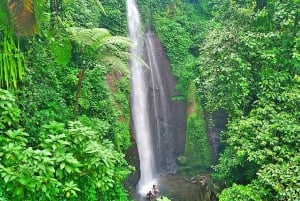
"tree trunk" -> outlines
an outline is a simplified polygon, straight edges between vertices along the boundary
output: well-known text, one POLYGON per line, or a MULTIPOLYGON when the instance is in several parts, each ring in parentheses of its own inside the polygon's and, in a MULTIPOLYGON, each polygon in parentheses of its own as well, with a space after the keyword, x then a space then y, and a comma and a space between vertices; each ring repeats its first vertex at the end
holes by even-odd
POLYGON ((62 3, 61 0, 50 0, 50 26, 52 30, 54 30, 57 18, 60 14, 62 10, 62 6, 61 8, 62 3))
POLYGON ((78 79, 77 91, 76 96, 74 108, 74 111, 73 114, 75 120, 77 115, 78 109, 80 96, 81 94, 82 84, 84 77, 84 70, 79 70, 78 79))

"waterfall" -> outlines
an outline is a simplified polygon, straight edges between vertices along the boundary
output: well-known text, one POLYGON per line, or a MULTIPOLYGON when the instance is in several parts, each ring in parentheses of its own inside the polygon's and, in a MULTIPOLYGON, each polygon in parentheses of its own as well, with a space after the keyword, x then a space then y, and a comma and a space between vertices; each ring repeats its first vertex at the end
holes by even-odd
POLYGON ((169 62, 162 45, 159 40, 151 30, 147 30, 146 35, 142 30, 139 12, 135 0, 127 0, 127 9, 128 31, 129 36, 133 43, 133 45, 130 50, 131 54, 135 55, 146 60, 150 68, 141 66, 141 63, 133 59, 130 61, 131 81, 131 108, 132 130, 137 143, 140 165, 140 179, 138 183, 137 190, 141 195, 145 195, 151 189, 153 184, 158 184, 159 180, 159 176, 171 173, 173 174, 177 172, 177 165, 176 161, 177 157, 183 153, 185 141, 186 117, 186 106, 184 102, 171 100, 176 93, 174 90, 176 84, 176 80, 172 75, 169 62))
MULTIPOLYGON (((148 94, 147 71, 146 67, 141 66, 141 63, 133 59, 130 61, 131 83, 131 110, 135 136, 137 143, 138 150, 139 154, 140 166, 140 173, 141 171, 140 179, 138 185, 138 192, 145 194, 151 188, 154 181, 155 171, 155 164, 153 154, 153 150, 151 132, 149 113, 148 104, 149 106, 148 98, 148 94)), ((139 13, 136 5, 135 0, 127 0, 127 8, 128 30, 129 36, 133 43, 133 46, 130 50, 131 53, 141 58, 143 57, 144 43, 143 33, 141 31, 141 26, 139 13)))

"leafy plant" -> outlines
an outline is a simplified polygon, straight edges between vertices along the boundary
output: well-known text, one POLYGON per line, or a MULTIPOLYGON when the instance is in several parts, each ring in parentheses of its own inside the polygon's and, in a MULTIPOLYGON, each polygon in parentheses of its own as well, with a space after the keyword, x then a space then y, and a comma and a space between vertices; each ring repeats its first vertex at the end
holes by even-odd
POLYGON ((100 27, 102 27, 110 30, 110 31, 113 35, 126 36, 127 36, 127 27, 126 6, 126 1, 119 1, 113 0, 115 1, 107 0, 101 0, 101 3, 106 13, 102 12, 98 16, 99 23, 100 27))
POLYGON ((159 198, 158 197, 157 201, 171 201, 171 200, 164 196, 159 198))
POLYGON ((122 191, 121 183, 130 172, 123 154, 116 152, 111 142, 107 140, 100 140, 97 133, 90 128, 82 126, 80 122, 70 122, 70 126, 68 130, 64 128, 64 124, 53 122, 43 127, 44 129, 41 133, 41 142, 38 148, 27 147, 28 139, 27 141, 28 134, 20 130, 8 130, 0 139, 1 148, 0 151, 1 162, 0 167, 0 175, 4 182, 0 184, 0 188, 5 192, 5 197, 15 200, 63 200, 66 198, 73 200, 77 199, 84 199, 90 195, 91 191, 83 191, 83 186, 88 186, 95 189, 94 196, 106 200, 118 200, 120 195, 125 200, 127 196, 125 192, 118 194, 113 191, 122 191))
POLYGON ((20 111, 16 106, 16 100, 14 96, 6 90, 0 89, 0 115, 1 113, 0 120, 0 133, 6 129, 15 127, 17 124, 19 120, 20 116, 20 111))
POLYGON ((233 186, 223 191, 221 195, 219 197, 220 200, 225 201, 230 201, 234 200, 239 201, 261 201, 262 199, 257 191, 256 191, 249 186, 245 186, 241 185, 233 184, 233 186))
POLYGON ((100 1, 96 0, 76 0, 72 1, 68 0, 66 1, 62 1, 59 6, 63 8, 64 15, 60 17, 63 18, 65 25, 69 26, 90 28, 94 27, 98 27, 100 23, 99 20, 100 20, 99 16, 105 16, 107 12, 106 11, 102 4, 103 0, 100 1))

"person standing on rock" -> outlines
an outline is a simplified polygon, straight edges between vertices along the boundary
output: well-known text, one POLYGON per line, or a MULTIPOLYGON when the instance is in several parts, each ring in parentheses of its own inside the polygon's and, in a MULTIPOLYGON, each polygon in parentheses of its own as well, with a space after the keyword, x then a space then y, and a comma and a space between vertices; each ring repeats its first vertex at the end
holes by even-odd
POLYGON ((154 184, 152 189, 154 196, 157 196, 159 194, 159 190, 157 186, 155 185, 154 184))
POLYGON ((146 199, 149 200, 151 200, 153 196, 152 192, 150 190, 146 195, 146 199))

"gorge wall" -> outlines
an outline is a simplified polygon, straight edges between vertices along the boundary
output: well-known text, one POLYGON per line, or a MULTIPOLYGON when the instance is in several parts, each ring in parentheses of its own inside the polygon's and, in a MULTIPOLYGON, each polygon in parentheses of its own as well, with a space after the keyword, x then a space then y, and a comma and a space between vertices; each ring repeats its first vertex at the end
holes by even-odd
POLYGON ((147 60, 150 65, 149 76, 151 79, 149 87, 149 97, 150 103, 149 107, 151 127, 153 131, 154 148, 156 160, 156 169, 159 174, 176 173, 178 169, 177 164, 177 157, 184 153, 186 126, 186 104, 182 101, 173 100, 172 98, 177 95, 175 90, 176 80, 172 75, 169 62, 164 49, 160 41, 151 30, 146 33, 146 40, 147 60))

